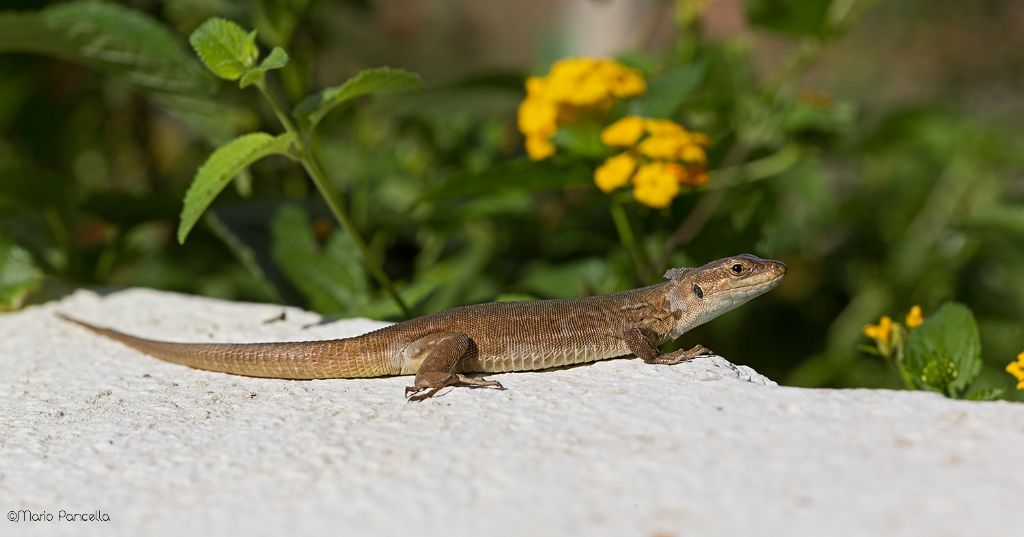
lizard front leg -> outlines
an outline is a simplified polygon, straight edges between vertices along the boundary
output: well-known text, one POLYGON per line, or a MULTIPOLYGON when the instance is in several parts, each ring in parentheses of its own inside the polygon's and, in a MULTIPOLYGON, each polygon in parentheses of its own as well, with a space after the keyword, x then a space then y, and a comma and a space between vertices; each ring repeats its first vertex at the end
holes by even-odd
POLYGON ((470 345, 470 339, 464 333, 440 333, 428 335, 415 341, 408 347, 415 355, 408 358, 417 361, 421 360, 413 385, 406 388, 405 392, 409 401, 420 401, 433 396, 444 387, 453 386, 463 386, 472 388, 491 387, 504 390, 503 386, 497 381, 467 377, 454 372, 461 359, 466 355, 470 345))
POLYGON ((701 356, 715 354, 711 350, 699 344, 687 350, 682 349, 662 355, 653 341, 654 335, 649 330, 641 328, 631 328, 624 333, 623 337, 630 351, 645 362, 651 364, 674 365, 701 356))

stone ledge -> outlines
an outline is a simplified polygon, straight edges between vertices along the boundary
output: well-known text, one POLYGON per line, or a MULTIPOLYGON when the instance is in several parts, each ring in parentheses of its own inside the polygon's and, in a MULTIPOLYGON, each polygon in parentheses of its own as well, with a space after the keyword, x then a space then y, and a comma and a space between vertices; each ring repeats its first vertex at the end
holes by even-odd
MULTIPOLYGON (((55 319, 57 310, 143 336, 186 341, 251 341, 324 339, 359 334, 385 324, 365 319, 325 323, 315 314, 281 306, 234 303, 134 288, 104 296, 82 290, 60 301, 0 317, 0 453, 0 506, 8 510, 105 512, 111 522, 75 523, 75 533, 169 535, 190 533, 427 535, 624 534, 947 535, 1012 533, 1024 476, 1013 458, 1024 444, 1024 406, 1002 402, 974 403, 951 401, 932 394, 875 390, 814 390, 780 387, 750 369, 714 356, 675 366, 653 366, 625 359, 554 371, 495 375, 509 390, 452 390, 420 404, 405 404, 401 393, 409 378, 297 381, 256 379, 199 371, 159 361, 55 319)), ((66 523, 7 523, 19 534, 66 534, 66 523)))

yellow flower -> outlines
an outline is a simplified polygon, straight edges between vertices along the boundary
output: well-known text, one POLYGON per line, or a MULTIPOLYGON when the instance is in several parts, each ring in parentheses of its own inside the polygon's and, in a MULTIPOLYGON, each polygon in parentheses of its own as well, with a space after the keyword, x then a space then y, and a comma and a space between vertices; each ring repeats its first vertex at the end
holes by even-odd
POLYGON ((555 62, 552 66, 549 72, 549 78, 554 81, 576 80, 594 69, 600 60, 592 58, 565 58, 555 62))
POLYGON ((684 185, 688 180, 688 176, 689 174, 685 167, 678 163, 672 162, 670 163, 666 163, 666 167, 668 171, 672 173, 675 178, 680 185, 684 185))
POLYGON ((863 330, 865 336, 878 341, 888 342, 890 338, 892 326, 892 322, 890 316, 882 316, 878 325, 866 325, 863 330))
POLYGON ((547 96, 554 101, 579 107, 607 105, 615 99, 625 98, 641 94, 646 90, 646 84, 642 76, 634 70, 612 60, 587 58, 568 58, 556 62, 552 67, 548 76, 547 96))
POLYGON ((1006 371, 1018 380, 1017 389, 1020 390, 1024 390, 1024 352, 1017 355, 1017 361, 1009 363, 1006 367, 1006 371))
POLYGON ((699 146, 703 148, 707 148, 710 143, 708 136, 706 134, 699 132, 689 132, 690 142, 693 144, 699 146))
POLYGON ((673 121, 661 119, 648 119, 645 126, 648 132, 653 136, 677 137, 682 138, 688 134, 685 128, 673 121))
MULTIPOLYGON (((707 159, 703 146, 709 142, 705 134, 688 132, 683 126, 671 120, 659 119, 646 119, 634 116, 627 116, 607 127, 601 132, 602 143, 615 147, 634 147, 639 155, 655 161, 644 167, 634 180, 634 198, 651 207, 667 207, 679 191, 679 185, 699 187, 707 183, 708 175, 705 167, 707 159), (645 133, 650 135, 642 140, 645 133)), ((621 183, 607 180, 598 184, 614 184, 616 189, 621 183)))
POLYGON ((921 307, 918 305, 914 305, 911 309, 906 316, 905 321, 907 328, 915 328, 919 326, 923 323, 924 319, 922 313, 921 307))
POLYGON ((583 77, 574 83, 570 84, 572 88, 563 99, 566 103, 578 107, 597 107, 608 103, 609 89, 603 80, 593 75, 589 75, 583 77))
POLYGON ((554 154, 555 150, 555 146, 550 142, 548 138, 541 136, 527 136, 525 144, 527 152, 531 159, 536 160, 542 160, 554 154))
POLYGON ((667 164, 662 162, 654 162, 649 164, 642 166, 633 178, 634 187, 633 194, 636 200, 652 208, 664 208, 669 206, 674 198, 679 192, 679 186, 677 178, 667 164))
MULTIPOLYGON (((546 158, 554 152, 554 147, 549 140, 557 131, 560 125, 606 114, 616 100, 640 94, 646 90, 645 81, 639 72, 609 59, 583 58, 567 58, 554 63, 546 76, 527 78, 526 85, 527 96, 519 106, 517 122, 520 131, 526 138, 527 153, 535 160, 546 158)), ((643 135, 641 131, 631 142, 621 145, 630 146, 643 135)))
POLYGON ((529 97, 544 98, 548 83, 543 77, 531 76, 526 81, 527 96, 529 97))
POLYGON ((590 75, 597 64, 597 60, 586 58, 570 58, 558 61, 554 63, 547 78, 548 82, 548 97, 555 101, 580 106, 594 104, 605 95, 606 89, 600 85, 600 81, 591 79, 590 75))
POLYGON ((595 170, 595 182, 599 189, 606 193, 610 192, 627 184, 637 165, 636 159, 628 153, 623 153, 609 158, 595 170))
POLYGON ((683 146, 679 153, 679 159, 685 162, 704 165, 707 161, 707 157, 704 150, 701 146, 693 144, 689 144, 684 146, 683 146))
POLYGON ((612 95, 616 98, 626 98, 642 94, 646 91, 646 84, 643 78, 639 73, 632 69, 614 61, 606 60, 598 66, 596 70, 599 75, 604 81, 612 95))
POLYGON ((612 87, 612 93, 619 98, 626 98, 640 95, 646 92, 646 83, 642 76, 638 73, 630 69, 627 69, 620 73, 612 87))
POLYGON ((529 97, 520 104, 518 112, 518 126, 520 131, 528 136, 537 136, 550 137, 557 131, 557 108, 551 101, 538 97, 529 97))
POLYGON ((671 136, 654 135, 644 140, 638 147, 640 153, 653 159, 671 160, 676 158, 684 146, 685 142, 683 138, 671 136))
POLYGON ((645 120, 636 116, 627 116, 604 128, 601 133, 601 139, 604 144, 610 146, 626 147, 634 145, 644 133, 645 124, 645 120))

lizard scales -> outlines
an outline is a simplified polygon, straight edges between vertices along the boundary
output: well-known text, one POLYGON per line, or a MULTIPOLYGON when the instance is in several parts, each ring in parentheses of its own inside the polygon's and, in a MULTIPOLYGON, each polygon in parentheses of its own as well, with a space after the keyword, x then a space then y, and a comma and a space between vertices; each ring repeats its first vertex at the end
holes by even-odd
POLYGON ((447 385, 501 386, 495 382, 465 377, 461 373, 488 373, 535 370, 590 362, 634 354, 652 363, 675 363, 707 351, 701 347, 661 356, 656 346, 777 286, 787 270, 783 263, 743 254, 691 269, 673 269, 666 273, 667 281, 646 287, 599 296, 564 299, 489 303, 459 307, 409 320, 355 337, 331 340, 271 343, 180 343, 145 339, 60 315, 65 319, 157 358, 195 368, 248 376, 291 379, 351 378, 417 374, 416 385, 410 391, 432 389, 428 396, 447 385))

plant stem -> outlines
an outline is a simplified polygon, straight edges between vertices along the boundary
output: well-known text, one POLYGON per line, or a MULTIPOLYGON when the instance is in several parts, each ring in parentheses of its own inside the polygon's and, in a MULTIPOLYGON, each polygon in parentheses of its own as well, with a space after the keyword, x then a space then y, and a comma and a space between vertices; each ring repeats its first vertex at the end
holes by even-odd
POLYGON ((254 83, 269 104, 275 115, 287 131, 296 135, 297 140, 296 144, 301 150, 305 150, 305 144, 299 141, 300 133, 296 128, 290 117, 279 102, 267 88, 265 81, 261 81, 254 83))
POLYGON ((902 327, 902 325, 896 324, 893 329, 892 343, 893 347, 892 361, 896 365, 905 389, 912 390, 916 389, 913 379, 905 364, 905 359, 906 343, 908 338, 908 334, 902 327))
POLYGON ((263 80, 255 84, 268 102, 278 119, 287 131, 295 135, 296 158, 302 165, 342 228, 349 236, 360 252, 365 266, 368 271, 387 293, 406 317, 412 317, 412 311, 402 299, 392 282, 356 228, 341 202, 341 195, 334 188, 313 156, 307 143, 279 102, 269 91, 263 80))
POLYGON ((406 317, 412 317, 412 311, 399 295, 392 281, 387 275, 355 227, 352 221, 339 202, 340 195, 335 191, 322 170, 311 155, 305 154, 301 161, 304 167, 344 230, 346 231, 359 250, 370 273, 387 292, 406 317))
POLYGON ((915 390, 917 389, 910 374, 902 363, 897 363, 897 368, 898 370, 905 388, 905 389, 910 390, 915 390))
POLYGON ((646 257, 637 242, 626 212, 621 202, 613 196, 609 205, 612 218, 621 242, 628 250, 633 260, 635 269, 638 277, 643 280, 648 280, 651 276, 649 268, 646 263, 646 257))

